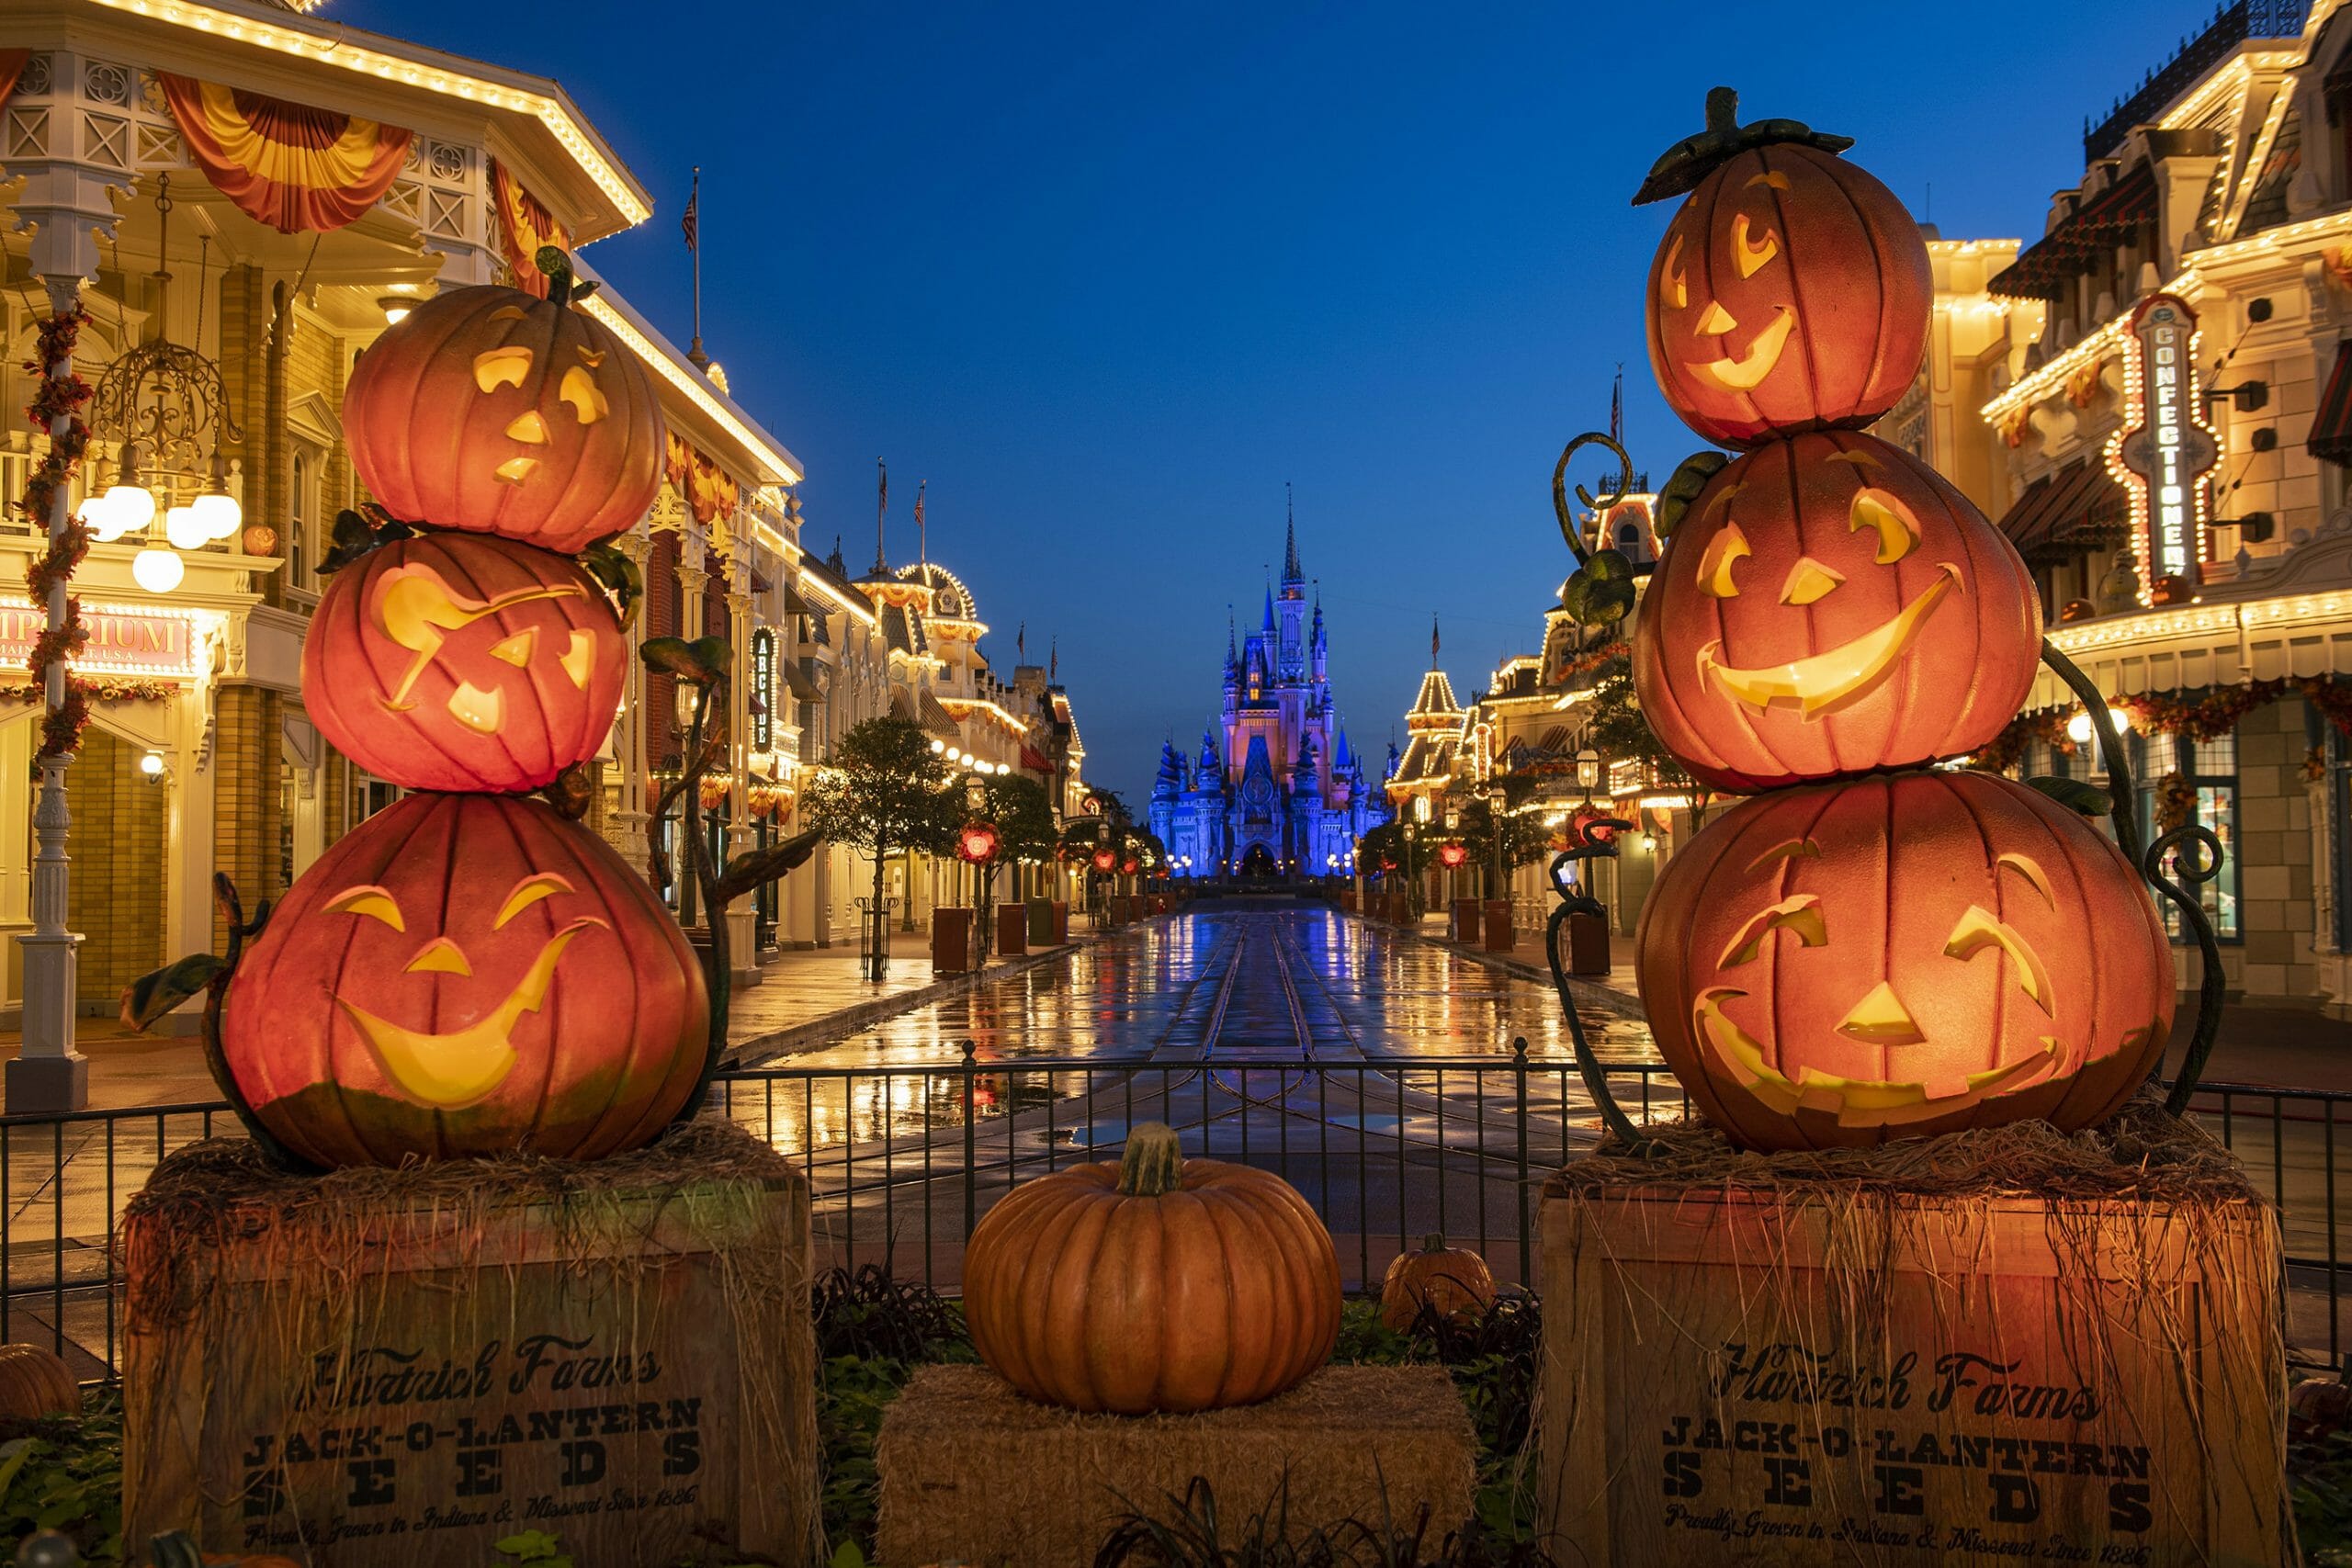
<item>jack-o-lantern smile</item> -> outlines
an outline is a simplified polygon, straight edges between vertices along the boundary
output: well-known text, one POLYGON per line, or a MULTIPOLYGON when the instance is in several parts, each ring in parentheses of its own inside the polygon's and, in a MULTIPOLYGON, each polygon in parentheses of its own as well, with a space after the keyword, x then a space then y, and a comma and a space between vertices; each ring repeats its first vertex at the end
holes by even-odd
POLYGON ((1635 967, 1658 1047, 1709 1117, 1754 1147, 1847 1145, 2036 1115, 2073 1127, 2102 1119, 2141 1081, 2167 1032, 2175 994, 2169 945, 2137 875, 2102 833, 2039 792, 1994 775, 1937 771, 1781 790, 1739 804, 1669 860, 1643 911, 1635 967))
MULTIPOLYGON (((599 917, 584 916, 571 920, 549 936, 505 997, 469 1026, 431 1033, 396 1025, 339 995, 336 999, 391 1081, 413 1100, 438 1110, 457 1110, 480 1102, 502 1084, 517 1061, 511 1036, 517 1021, 543 1006, 560 959, 572 940, 584 931, 610 929, 599 917)), ((347 889, 324 904, 323 911, 368 918, 403 933, 407 923, 397 901, 384 887, 370 885, 347 889)), ((444 974, 470 978, 474 972, 462 948, 446 933, 426 942, 404 966, 408 974, 444 974)), ((492 926, 495 931, 538 900, 575 891, 568 880, 552 873, 526 876, 507 896, 492 926)))
POLYGON ((2037 669, 2040 605, 2022 559, 1967 500, 1908 453, 1865 435, 1817 431, 1747 453, 1716 474, 1692 501, 1639 603, 1633 666, 1644 716, 1675 756, 1712 788, 1738 792, 1909 766, 1969 752, 1997 736, 2025 700, 2037 669))

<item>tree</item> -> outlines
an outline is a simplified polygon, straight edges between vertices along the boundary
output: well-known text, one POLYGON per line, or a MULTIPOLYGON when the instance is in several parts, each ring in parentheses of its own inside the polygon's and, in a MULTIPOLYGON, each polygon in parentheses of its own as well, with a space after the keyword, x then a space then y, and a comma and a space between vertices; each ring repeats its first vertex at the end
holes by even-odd
POLYGON ((1049 859, 1058 840, 1049 798, 1041 784, 1022 776, 992 775, 983 781, 984 799, 978 818, 995 826, 998 835, 996 853, 989 860, 977 865, 977 953, 984 964, 993 943, 993 885, 999 866, 1023 858, 1049 859))
POLYGON ((1383 874, 1391 864, 1401 870, 1409 870, 1408 853, 1408 846, 1399 823, 1391 822, 1379 825, 1368 830, 1358 842, 1356 850, 1356 864, 1359 872, 1366 875, 1383 874))
MULTIPOLYGON (((1493 874, 1497 861, 1496 817, 1488 798, 1475 795, 1461 807, 1459 837, 1469 853, 1469 863, 1488 879, 1488 897, 1507 897, 1507 884, 1496 886, 1493 874)), ((1507 805, 1500 820, 1501 861, 1506 869, 1541 860, 1547 849, 1548 836, 1536 815, 1512 812, 1507 805)))
MULTIPOLYGON (((874 859, 873 899, 879 932, 887 856, 910 851, 937 853, 949 850, 964 813, 955 771, 932 750, 930 740, 913 722, 893 717, 877 717, 859 722, 839 739, 826 766, 819 770, 801 795, 805 821, 827 839, 868 851, 874 859)), ((877 975, 886 946, 877 935, 876 953, 877 975)))

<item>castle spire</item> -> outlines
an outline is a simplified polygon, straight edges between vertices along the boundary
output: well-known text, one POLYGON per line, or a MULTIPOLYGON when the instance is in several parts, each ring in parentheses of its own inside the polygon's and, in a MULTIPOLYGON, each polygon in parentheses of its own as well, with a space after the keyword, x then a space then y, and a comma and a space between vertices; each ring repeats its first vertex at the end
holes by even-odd
POLYGON ((1285 590, 1303 584, 1305 581, 1295 545, 1295 502, 1290 482, 1286 480, 1286 525, 1285 565, 1283 581, 1285 590))

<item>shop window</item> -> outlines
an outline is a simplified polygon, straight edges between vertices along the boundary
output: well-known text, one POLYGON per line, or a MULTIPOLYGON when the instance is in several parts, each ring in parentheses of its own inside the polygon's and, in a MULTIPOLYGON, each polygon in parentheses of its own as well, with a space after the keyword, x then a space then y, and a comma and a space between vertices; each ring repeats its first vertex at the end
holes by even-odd
MULTIPOLYGON (((2176 773, 2192 792, 2189 821, 2214 833, 2226 856, 2220 875, 2199 886, 2202 904, 2219 939, 2227 943, 2242 940, 2239 897, 2242 867, 2236 834, 2238 795, 2236 737, 2233 732, 2215 739, 2192 742, 2184 737, 2132 735, 2130 742, 2139 796, 2138 813, 2144 841, 2155 838, 2158 794, 2176 773)), ((2167 930, 2177 942, 2193 942, 2170 900, 2158 899, 2167 930)))
POLYGON ((317 557, 314 536, 321 464, 317 455, 306 447, 298 447, 291 460, 288 502, 287 554, 287 582, 289 587, 304 592, 316 592, 315 570, 317 557))
POLYGON ((350 826, 355 827, 361 821, 390 807, 400 798, 401 793, 398 785, 353 769, 350 802, 350 826))

